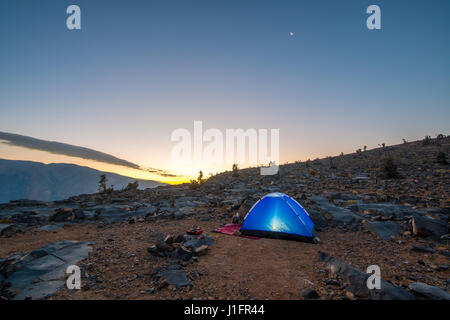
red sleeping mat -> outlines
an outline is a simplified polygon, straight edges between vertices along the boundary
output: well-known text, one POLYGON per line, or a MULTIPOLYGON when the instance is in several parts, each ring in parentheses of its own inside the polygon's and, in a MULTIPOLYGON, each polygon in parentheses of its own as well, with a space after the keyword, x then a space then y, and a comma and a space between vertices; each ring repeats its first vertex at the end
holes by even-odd
MULTIPOLYGON (((229 235, 236 235, 235 232, 235 231, 239 231, 241 227, 241 224, 227 224, 214 230, 212 231, 214 232, 221 233, 229 235)), ((259 239, 258 237, 242 235, 239 234, 239 236, 252 239, 259 239)))

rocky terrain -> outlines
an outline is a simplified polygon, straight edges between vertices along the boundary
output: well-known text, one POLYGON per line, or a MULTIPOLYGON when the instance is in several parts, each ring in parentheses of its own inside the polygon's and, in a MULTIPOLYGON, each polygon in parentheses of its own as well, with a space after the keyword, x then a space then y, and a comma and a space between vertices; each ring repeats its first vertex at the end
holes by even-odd
POLYGON ((323 159, 282 165, 277 176, 260 176, 258 167, 219 174, 199 184, 158 187, 141 191, 132 187, 111 193, 76 196, 63 201, 45 202, 22 200, 0 205, 0 295, 2 299, 348 299, 449 299, 450 284, 448 219, 450 211, 450 167, 445 160, 450 148, 450 138, 441 137, 391 146, 323 159), (238 213, 242 218, 259 198, 270 192, 284 192, 299 201, 312 217, 321 242, 317 244, 263 238, 258 240, 210 232, 231 220, 238 213), (81 290, 70 290, 64 285, 65 267, 76 263, 81 269, 81 290), (365 282, 370 275, 366 271, 370 265, 378 265, 381 271, 381 289, 368 290, 365 282), (194 224, 204 231, 200 236, 185 234, 194 224))

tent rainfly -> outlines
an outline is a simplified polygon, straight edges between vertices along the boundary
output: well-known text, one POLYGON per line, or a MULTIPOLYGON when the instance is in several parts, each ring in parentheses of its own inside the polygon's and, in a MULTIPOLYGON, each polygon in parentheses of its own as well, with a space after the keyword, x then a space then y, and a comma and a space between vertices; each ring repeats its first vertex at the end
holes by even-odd
POLYGON ((298 240, 308 242, 313 242, 318 241, 314 231, 314 224, 308 213, 297 201, 283 193, 272 193, 265 196, 257 202, 254 205, 247 214, 242 225, 240 230, 242 234, 262 237, 266 237, 298 240))

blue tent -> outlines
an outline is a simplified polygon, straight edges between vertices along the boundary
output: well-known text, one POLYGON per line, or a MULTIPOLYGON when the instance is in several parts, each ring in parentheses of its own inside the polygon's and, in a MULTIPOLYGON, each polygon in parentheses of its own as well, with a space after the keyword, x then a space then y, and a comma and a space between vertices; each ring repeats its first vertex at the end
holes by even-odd
POLYGON ((305 209, 296 201, 292 198, 282 193, 272 193, 265 196, 254 205, 247 214, 242 225, 240 230, 242 234, 247 235, 266 237, 282 238, 293 239, 310 242, 314 242, 314 224, 305 209))

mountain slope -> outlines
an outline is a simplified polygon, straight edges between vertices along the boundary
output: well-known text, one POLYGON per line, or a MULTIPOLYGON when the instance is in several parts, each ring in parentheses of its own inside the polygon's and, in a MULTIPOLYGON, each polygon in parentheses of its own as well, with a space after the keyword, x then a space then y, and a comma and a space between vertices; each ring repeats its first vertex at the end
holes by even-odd
MULTIPOLYGON (((114 189, 120 189, 124 187, 129 183, 135 181, 135 179, 112 173, 104 172, 86 167, 69 164, 45 164, 37 162, 0 159, 0 203, 7 202, 11 200, 24 199, 29 199, 45 201, 61 200, 74 195, 97 192, 99 177, 102 174, 106 174, 108 187, 114 185, 114 189)), ((162 184, 158 182, 150 180, 138 180, 140 189, 152 188, 162 184)))

